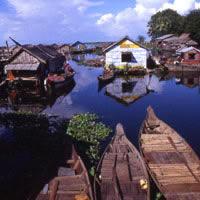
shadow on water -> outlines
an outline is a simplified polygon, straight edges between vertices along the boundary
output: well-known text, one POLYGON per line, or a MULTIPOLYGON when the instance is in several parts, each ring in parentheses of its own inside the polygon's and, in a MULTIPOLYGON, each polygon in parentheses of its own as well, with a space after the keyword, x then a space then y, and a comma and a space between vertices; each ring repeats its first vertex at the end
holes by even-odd
POLYGON ((40 192, 44 185, 57 175, 57 169, 61 166, 65 166, 66 160, 70 158, 71 154, 71 144, 76 142, 66 135, 66 132, 69 120, 55 117, 48 117, 42 114, 38 115, 40 113, 48 106, 53 106, 57 98, 63 98, 71 92, 75 86, 74 79, 70 87, 63 87, 56 90, 49 90, 47 93, 46 90, 27 87, 18 89, 14 88, 10 89, 5 88, 0 94, 0 107, 12 112, 0 113, 0 194, 1 199, 6 199, 4 200, 15 199, 34 199, 36 195, 40 192), (17 113, 13 113, 13 111, 17 111, 17 113))
MULTIPOLYGON (((16 199, 23 200, 34 199, 44 186, 47 183, 54 177, 57 176, 58 167, 66 166, 66 160, 71 159, 72 142, 77 146, 83 145, 85 148, 89 145, 85 143, 81 144, 74 140, 66 134, 69 120, 66 119, 48 118, 44 115, 40 115, 19 113, 5 113, 0 115, 0 129, 1 133, 0 138, 0 193, 1 199, 11 200, 16 199)), ((86 155, 83 159, 87 159, 86 155)))
POLYGON ((74 80, 69 84, 71 85, 69 85, 61 87, 62 88, 54 89, 48 88, 48 91, 43 88, 27 87, 23 87, 17 88, 15 87, 10 89, 6 88, 1 92, 0 97, 0 107, 2 107, 15 111, 22 110, 27 112, 36 113, 40 113, 48 106, 52 107, 55 103, 57 98, 62 97, 63 100, 71 91, 72 91, 76 84, 74 80))
POLYGON ((41 116, 22 114, 14 114, 9 113, 1 115, 0 123, 5 132, 1 130, 0 143, 0 163, 1 161, 0 170, 0 195, 2 199, 31 199, 30 197, 39 192, 46 183, 56 175, 58 166, 62 166, 70 156, 71 150, 71 140, 65 133, 65 131, 61 131, 60 126, 54 122, 50 122, 45 116, 41 116), (54 132, 55 128, 59 131, 54 132))

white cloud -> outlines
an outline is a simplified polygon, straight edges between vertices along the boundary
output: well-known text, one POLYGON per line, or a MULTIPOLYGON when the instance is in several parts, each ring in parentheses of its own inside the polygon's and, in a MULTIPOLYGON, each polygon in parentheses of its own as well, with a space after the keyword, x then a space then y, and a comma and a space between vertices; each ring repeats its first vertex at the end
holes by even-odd
POLYGON ((106 23, 110 23, 113 18, 114 18, 113 14, 109 13, 110 14, 106 14, 101 17, 97 22, 97 25, 101 25, 106 23))
POLYGON ((45 3, 43 1, 37 0, 8 0, 8 2, 16 11, 18 17, 24 17, 22 18, 30 17, 34 15, 34 16, 37 15, 41 15, 39 14, 43 13, 43 9, 45 8, 45 3))
POLYGON ((195 8, 200 8, 200 2, 197 2, 197 0, 183 0, 174 0, 171 4, 171 0, 136 0, 136 2, 135 7, 131 8, 127 8, 114 15, 113 13, 109 13, 102 16, 97 20, 96 24, 98 29, 103 32, 106 36, 111 37, 115 37, 116 39, 125 35, 129 35, 133 38, 135 38, 139 35, 145 35, 146 37, 147 29, 147 24, 153 14, 155 14, 157 11, 162 10, 169 8, 176 10, 179 14, 186 14, 191 10, 195 8))
POLYGON ((200 1, 198 4, 196 1, 195 5, 195 9, 200 9, 200 1))
POLYGON ((72 40, 78 40, 78 38, 75 38, 78 31, 86 31, 87 25, 88 14, 84 14, 86 10, 92 7, 99 6, 103 5, 104 1, 98 0, 94 2, 91 0, 58 0, 60 1, 50 0, 6 0, 8 4, 8 8, 7 12, 0 12, 0 33, 1 43, 4 43, 5 39, 8 39, 8 36, 15 36, 15 38, 23 43, 51 42, 56 42, 60 39, 61 40, 57 42, 70 42, 62 40, 67 39, 71 36, 72 40))
POLYGON ((53 15, 61 10, 68 9, 75 9, 81 12, 83 12, 90 7, 103 5, 102 4, 105 2, 101 1, 94 2, 87 0, 61 0, 57 1, 53 0, 44 0, 46 1, 38 0, 7 0, 10 5, 16 10, 17 16, 25 18, 27 18, 35 16, 46 16, 53 15))
POLYGON ((172 3, 166 3, 162 6, 161 10, 164 10, 168 8, 175 10, 180 14, 187 14, 190 10, 195 9, 195 6, 196 0, 184 0, 184 2, 181 0, 174 0, 174 2, 172 3))
POLYGON ((90 18, 94 18, 99 17, 103 15, 102 13, 91 13, 93 14, 89 14, 88 17, 90 18))

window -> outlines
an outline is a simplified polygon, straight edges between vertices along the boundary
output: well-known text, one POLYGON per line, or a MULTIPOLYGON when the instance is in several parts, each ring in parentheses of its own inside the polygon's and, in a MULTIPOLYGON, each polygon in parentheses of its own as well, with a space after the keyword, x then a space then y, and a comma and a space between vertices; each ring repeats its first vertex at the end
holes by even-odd
POLYGON ((122 56, 121 58, 123 59, 121 59, 123 63, 124 62, 131 62, 132 54, 131 52, 124 52, 123 51, 122 56))
POLYGON ((134 90, 133 89, 135 86, 137 82, 136 81, 132 82, 127 82, 129 81, 122 83, 122 93, 130 93, 134 90))
POLYGON ((195 84, 194 83, 194 79, 193 78, 189 78, 188 80, 188 84, 191 85, 195 84))
POLYGON ((195 55, 197 54, 192 53, 190 54, 189 55, 189 59, 191 60, 195 60, 195 55))

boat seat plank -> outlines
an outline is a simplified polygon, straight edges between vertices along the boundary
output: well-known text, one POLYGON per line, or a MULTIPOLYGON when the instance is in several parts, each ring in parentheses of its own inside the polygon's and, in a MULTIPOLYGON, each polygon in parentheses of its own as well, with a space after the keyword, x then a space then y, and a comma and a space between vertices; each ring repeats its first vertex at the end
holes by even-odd
MULTIPOLYGON (((76 191, 85 190, 87 189, 87 185, 83 182, 81 183, 80 181, 79 183, 71 184, 59 184, 58 186, 58 190, 63 191, 76 191)), ((49 189, 50 190, 52 190, 52 184, 49 189)))
MULTIPOLYGON (((149 157, 152 158, 149 161, 149 163, 160 164, 176 164, 180 163, 179 164, 183 163, 183 159, 181 158, 180 157, 176 152, 151 152, 149 157)), ((145 155, 146 157, 146 154, 145 155)))
POLYGON ((172 194, 167 193, 165 196, 166 196, 167 200, 175 200, 173 199, 178 200, 199 200, 200 198, 200 194, 196 193, 178 193, 174 194, 170 193, 172 194))
POLYGON ((165 185, 165 189, 164 189, 166 193, 171 193, 175 192, 180 193, 184 193, 184 192, 186 189, 187 187, 187 193, 195 192, 199 192, 200 190, 200 184, 198 183, 193 183, 191 184, 185 183, 183 184, 173 184, 165 185))
POLYGON ((57 175, 60 176, 70 176, 75 175, 74 169, 73 171, 71 168, 61 167, 60 167, 59 166, 57 175))
POLYGON ((198 183, 194 177, 192 176, 181 176, 177 177, 156 177, 159 182, 163 185, 173 184, 177 184, 192 183, 198 183))
MULTIPOLYGON (((125 183, 121 182, 120 183, 119 185, 120 191, 123 195, 123 199, 128 199, 132 200, 134 196, 134 200, 144 200, 146 197, 146 191, 140 189, 140 184, 138 183, 134 183, 129 181, 125 183)), ((110 200, 114 195, 114 183, 112 182, 106 183, 108 182, 103 182, 101 188, 102 199, 104 200, 105 199, 110 200)), ((115 197, 114 199, 116 200, 115 197)))
POLYGON ((85 183, 84 180, 84 179, 82 175, 77 175, 75 176, 67 176, 57 177, 53 179, 50 183, 50 186, 54 181, 55 180, 59 180, 59 184, 66 185, 70 184, 74 184, 85 183))

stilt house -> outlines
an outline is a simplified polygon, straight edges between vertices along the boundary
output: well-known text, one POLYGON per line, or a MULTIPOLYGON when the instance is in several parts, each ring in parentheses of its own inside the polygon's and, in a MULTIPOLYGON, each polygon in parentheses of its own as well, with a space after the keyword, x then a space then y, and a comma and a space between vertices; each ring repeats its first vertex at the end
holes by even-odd
POLYGON ((181 55, 180 56, 179 60, 181 63, 196 64, 200 64, 200 50, 196 48, 191 46, 192 47, 186 47, 178 50, 177 53, 181 55))
POLYGON ((11 80, 34 81, 37 83, 43 82, 43 80, 48 73, 50 72, 54 73, 61 67, 62 67, 65 60, 65 57, 60 54, 55 50, 48 47, 46 47, 42 45, 25 47, 20 45, 20 50, 9 59, 7 65, 5 65, 4 70, 7 75, 7 81, 11 80))

